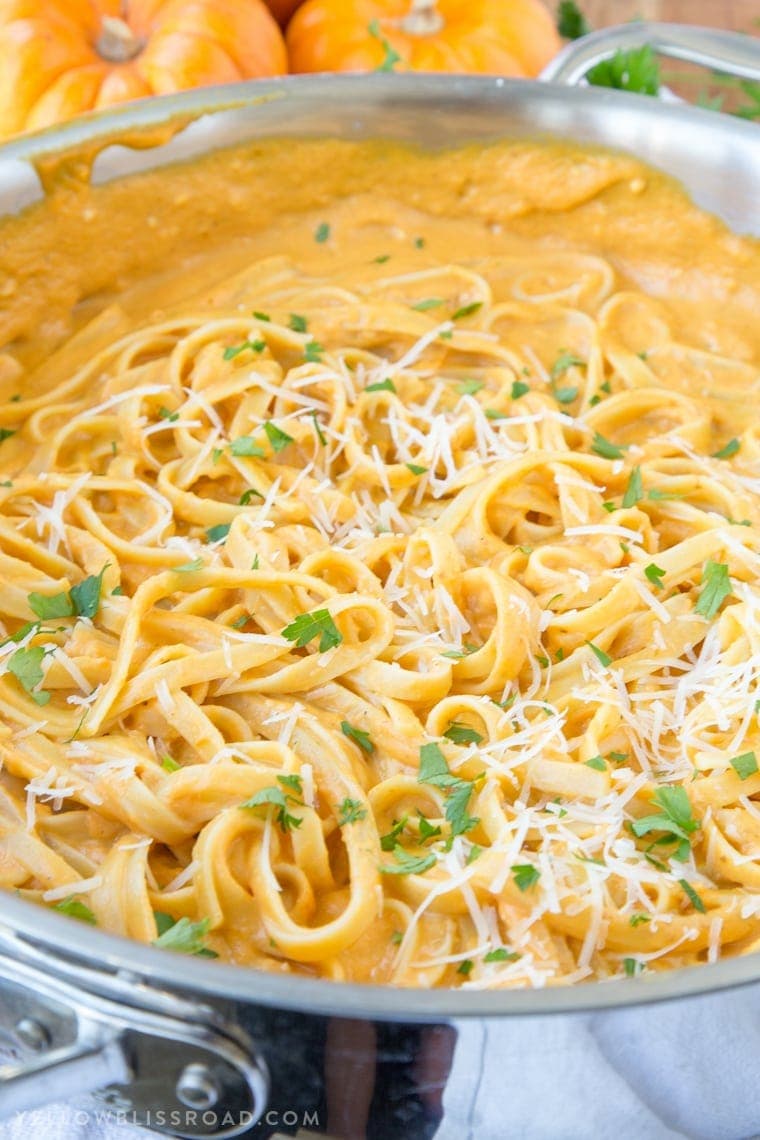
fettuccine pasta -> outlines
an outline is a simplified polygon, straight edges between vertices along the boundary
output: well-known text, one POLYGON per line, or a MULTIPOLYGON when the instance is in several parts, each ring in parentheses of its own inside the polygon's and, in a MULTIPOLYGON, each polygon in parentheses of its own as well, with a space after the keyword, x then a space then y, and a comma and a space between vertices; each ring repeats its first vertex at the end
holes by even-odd
MULTIPOLYGON (((186 303, 126 320, 117 305, 105 310, 37 367, 6 366, 0 452, 0 615, 0 885, 112 933, 267 970, 409 986, 511 987, 602 979, 705 962, 754 949, 760 933, 760 431, 748 397, 760 380, 754 347, 715 321, 710 344, 681 334, 675 312, 652 284, 639 287, 599 250, 541 244, 428 255, 424 219, 404 234, 405 256, 385 254, 382 231, 348 279, 334 253, 348 209, 326 206, 309 217, 318 262, 304 269, 295 255, 264 256, 186 303)), ((736 241, 741 260, 758 258, 754 245, 736 241)))

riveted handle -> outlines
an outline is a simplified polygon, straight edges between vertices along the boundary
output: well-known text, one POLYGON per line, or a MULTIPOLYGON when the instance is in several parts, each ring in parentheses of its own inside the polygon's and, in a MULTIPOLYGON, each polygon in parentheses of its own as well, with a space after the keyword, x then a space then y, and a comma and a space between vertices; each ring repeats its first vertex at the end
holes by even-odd
POLYGON ((592 33, 569 44, 548 65, 541 74, 541 79, 566 85, 577 85, 596 64, 611 57, 619 50, 629 50, 648 45, 657 53, 751 80, 760 80, 760 40, 734 32, 702 27, 654 22, 638 21, 592 33))
POLYGON ((251 1041, 209 1007, 145 985, 140 979, 91 970, 62 958, 0 926, 0 1119, 59 1100, 73 1100, 91 1092, 123 1122, 150 1127, 167 1135, 188 1138, 205 1137, 209 1140, 240 1135, 257 1123, 266 1108, 269 1090, 268 1069, 251 1041))

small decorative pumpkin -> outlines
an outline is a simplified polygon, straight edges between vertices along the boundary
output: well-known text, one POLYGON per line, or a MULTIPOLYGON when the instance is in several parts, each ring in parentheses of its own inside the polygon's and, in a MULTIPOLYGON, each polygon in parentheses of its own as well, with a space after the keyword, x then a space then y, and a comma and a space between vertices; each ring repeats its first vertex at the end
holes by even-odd
POLYGON ((360 71, 390 69, 465 73, 469 72, 534 78, 562 46, 551 16, 540 0, 307 0, 293 16, 286 34, 291 72, 360 71))
POLYGON ((47 126, 82 113, 145 96, 258 77, 285 74, 287 67, 285 45, 275 20, 262 0, 19 0, 0 0, 0 137, 47 126))

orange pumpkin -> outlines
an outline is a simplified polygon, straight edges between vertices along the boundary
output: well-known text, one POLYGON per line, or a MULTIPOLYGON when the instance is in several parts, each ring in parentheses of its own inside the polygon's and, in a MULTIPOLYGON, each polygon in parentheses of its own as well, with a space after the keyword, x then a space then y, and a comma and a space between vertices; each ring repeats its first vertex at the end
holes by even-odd
POLYGON ((282 75, 286 70, 286 52, 279 28, 263 0, 0 0, 0 137, 46 126, 91 110, 150 95, 263 76, 282 75))
POLYGON ((395 68, 443 72, 473 72, 524 77, 535 77, 562 46, 552 19, 540 0, 307 0, 293 16, 286 34, 291 72, 364 71, 390 67, 396 55, 395 68))
POLYGON ((302 0, 266 0, 267 6, 276 18, 281 27, 285 27, 294 12, 299 6, 302 0))

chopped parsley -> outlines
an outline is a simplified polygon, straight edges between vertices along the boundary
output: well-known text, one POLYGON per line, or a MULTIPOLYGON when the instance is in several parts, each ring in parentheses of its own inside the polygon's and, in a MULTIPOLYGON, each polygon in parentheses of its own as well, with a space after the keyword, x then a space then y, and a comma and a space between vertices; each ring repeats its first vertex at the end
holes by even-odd
POLYGON ((325 652, 341 644, 343 638, 328 610, 324 608, 310 613, 300 614, 286 627, 282 630, 282 634, 288 641, 295 642, 296 647, 301 648, 319 636, 319 652, 325 652))
POLYGON ((512 384, 511 391, 511 399, 516 400, 527 394, 530 390, 530 386, 524 382, 516 379, 512 384))
POLYGON ((422 856, 415 856, 405 851, 400 845, 396 844, 393 848, 393 855, 396 865, 383 864, 379 868, 380 872, 386 874, 422 874, 436 863, 436 856, 432 852, 422 856))
POLYGON ((296 332, 303 333, 307 332, 308 326, 308 322, 306 317, 302 315, 291 312, 288 324, 291 330, 296 332))
POLYGON ((173 773, 180 770, 181 766, 169 755, 165 755, 161 761, 161 766, 167 773, 173 773))
POLYGON ((464 959, 459 965, 456 972, 466 977, 469 975, 474 967, 474 961, 470 959, 464 959))
POLYGON ((512 874, 516 885, 521 892, 525 892, 539 882, 541 871, 532 864, 518 864, 511 866, 512 874))
POLYGON ((368 385, 364 390, 367 392, 388 391, 397 394, 397 391, 391 378, 387 378, 382 381, 368 385))
POLYGON ((609 441, 598 432, 595 431, 591 446, 591 451, 601 457, 609 459, 616 459, 623 458, 626 448, 615 444, 609 441))
POLYGON ((321 362, 324 351, 324 347, 316 341, 312 340, 306 344, 304 351, 304 357, 306 362, 313 363, 321 362))
POLYGON ((224 361, 233 359, 243 352, 247 350, 257 353, 263 352, 266 348, 266 342, 258 338, 253 341, 248 340, 236 346, 229 346, 224 349, 223 356, 224 361))
MULTIPOLYGON (((303 821, 302 817, 292 815, 287 809, 290 802, 303 806, 302 801, 293 796, 281 787, 271 786, 262 789, 246 801, 240 805, 241 810, 253 810, 257 808, 272 806, 276 808, 275 817, 277 823, 284 832, 299 828, 303 821)), ((280 778, 280 782, 284 782, 288 777, 280 778)))
POLYGON ((176 921, 169 915, 162 912, 154 912, 158 936, 153 942, 155 947, 202 957, 217 958, 217 954, 205 946, 205 940, 211 921, 207 918, 193 923, 188 917, 183 917, 176 921))
POLYGON ((444 298, 431 297, 429 298, 425 298, 411 305, 411 308, 417 311, 424 312, 439 307, 444 304, 444 298))
POLYGON ((712 453, 712 457, 723 460, 730 458, 736 454, 740 449, 740 443, 738 439, 734 437, 729 441, 720 449, 714 453, 712 453))
POLYGON ((504 947, 499 947, 486 953, 483 959, 485 963, 489 963, 503 961, 514 961, 519 959, 519 954, 508 950, 504 947))
POLYGON ((467 725, 454 721, 453 720, 443 735, 452 742, 458 745, 479 744, 483 739, 483 735, 467 725))
POLYGON ((267 314, 263 312, 254 310, 252 314, 255 319, 266 322, 271 322, 271 317, 267 314))
POLYGON ((416 476, 420 476, 428 472, 428 468, 427 467, 419 465, 412 463, 406 463, 405 466, 409 469, 412 474, 416 476))
POLYGON ((651 802, 659 811, 633 821, 631 827, 633 832, 638 838, 653 832, 660 832, 662 836, 651 845, 676 845, 676 849, 672 857, 682 862, 688 858, 690 847, 690 836, 701 827, 700 821, 693 817, 691 804, 684 788, 679 785, 668 785, 657 788, 652 797, 651 802))
POLYGON ((709 620, 715 617, 722 603, 732 592, 728 564, 707 560, 704 567, 701 580, 702 587, 696 604, 693 611, 709 620))
POLYGON ((366 753, 370 755, 374 753, 375 747, 369 733, 350 724, 347 720, 342 720, 340 726, 342 733, 348 738, 352 740, 366 753))
POLYGON ((0 444, 17 433, 17 429, 8 429, 0 426, 0 444))
POLYGON ((327 446, 327 440, 321 428, 316 411, 311 411, 311 415, 315 432, 320 445, 323 447, 327 446))
POLYGON ((482 308, 483 302, 477 301, 465 305, 457 309, 452 315, 452 320, 457 320, 462 319, 474 314, 482 308))
POLYGON ((45 650, 38 646, 17 649, 8 661, 8 671, 18 680, 22 687, 32 698, 36 704, 41 706, 47 704, 50 699, 50 693, 43 690, 35 690, 43 678, 42 662, 45 655, 45 650))
POLYGON ((249 488, 242 493, 239 499, 239 505, 248 506, 253 498, 264 500, 264 496, 259 491, 254 488, 249 488))
POLYGON ((275 453, 279 453, 287 446, 294 441, 292 437, 269 420, 264 422, 262 426, 275 453))
POLYGON ((158 411, 159 418, 168 422, 176 422, 179 418, 179 412, 172 412, 164 406, 161 406, 158 411))
POLYGON ((175 572, 184 573, 194 572, 201 569, 204 565, 202 557, 197 557, 196 559, 172 568, 175 572))
POLYGON ((321 222, 318 226, 314 234, 314 240, 320 244, 327 242, 330 236, 330 225, 325 222, 321 222))
POLYGON ((408 816, 404 816, 401 820, 395 821, 389 832, 380 837, 381 849, 384 851, 392 851, 397 844, 398 839, 404 830, 408 821, 408 816))
POLYGON ((357 801, 346 797, 340 805, 339 812, 338 823, 340 827, 365 819, 367 815, 367 809, 362 805, 361 801, 357 801))
POLYGON ((401 62, 402 58, 395 50, 381 32, 378 19, 372 19, 366 28, 370 35, 378 41, 384 52, 384 57, 382 61, 375 70, 382 72, 393 71, 396 63, 401 62))
POLYGON ((256 444, 252 437, 248 436, 242 436, 230 442, 230 452, 237 457, 254 457, 263 458, 265 454, 264 450, 256 444))
POLYGON ((586 645, 590 648, 601 665, 605 668, 612 664, 613 658, 591 641, 586 641, 586 645))
POLYGON ((214 543, 222 541, 227 538, 231 525, 230 523, 223 523, 207 528, 205 532, 207 539, 210 543, 214 543))
POLYGON ((755 751, 750 751, 730 759, 730 764, 737 774, 739 779, 743 781, 758 772, 758 767, 756 755, 755 751))
POLYGON ((456 385, 456 392, 461 395, 474 395, 481 390, 485 386, 485 382, 472 378, 467 378, 456 385))
POLYGON ((97 925, 95 915, 89 907, 73 894, 68 896, 56 904, 54 909, 68 916, 93 925, 97 925))
POLYGON ((684 879, 679 879, 678 882, 684 892, 696 911, 702 913, 706 913, 706 908, 703 901, 694 888, 684 879))
POLYGON ((601 755, 597 755, 584 762, 586 766, 602 772, 607 771, 607 765, 604 759, 601 755))
POLYGON ((418 775, 418 782, 430 784, 445 790, 447 795, 445 817, 449 824, 451 838, 465 833, 477 825, 479 819, 468 815, 467 810, 473 789, 473 782, 456 776, 451 773, 443 753, 437 744, 429 743, 420 747, 420 761, 418 775))
POLYGON ((585 365, 585 361, 572 353, 567 351, 562 351, 553 365, 551 371, 550 376, 553 383, 572 366, 581 366, 585 365))
POLYGON ((643 498, 643 486, 640 467, 636 466, 632 469, 622 502, 622 508, 627 509, 633 507, 643 498))
POLYGON ((68 592, 65 591, 54 595, 43 595, 36 592, 29 593, 27 601, 36 616, 43 620, 72 616, 74 612, 73 605, 68 592))
POLYGON ((508 417, 507 413, 494 408, 485 408, 485 415, 490 420, 498 420, 507 419, 508 417))
POLYGON ((631 957, 625 957, 623 961, 624 972, 626 977, 633 977, 644 970, 643 963, 638 959, 631 957))
POLYGON ((643 913, 633 913, 629 919, 629 924, 633 929, 642 924, 649 923, 651 920, 651 916, 643 913))

